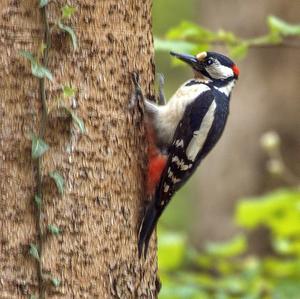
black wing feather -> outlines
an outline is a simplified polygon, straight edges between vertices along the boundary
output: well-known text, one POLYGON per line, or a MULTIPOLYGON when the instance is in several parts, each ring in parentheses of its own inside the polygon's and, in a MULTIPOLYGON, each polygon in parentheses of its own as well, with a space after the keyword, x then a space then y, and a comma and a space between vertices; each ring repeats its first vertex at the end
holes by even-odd
POLYGON ((194 171, 197 165, 194 164, 189 170, 181 171, 172 160, 175 156, 184 161, 191 163, 186 156, 186 148, 193 137, 193 133, 200 128, 202 120, 207 112, 214 99, 213 93, 209 90, 203 93, 190 104, 186 108, 183 116, 175 131, 174 135, 173 142, 169 149, 169 155, 165 170, 164 171, 156 192, 154 200, 147 209, 141 225, 139 236, 139 242, 138 246, 139 252, 139 256, 141 256, 144 245, 144 255, 146 255, 150 238, 160 216, 173 195, 186 181, 194 171), (174 184, 168 176, 168 171, 169 167, 176 168, 176 176, 180 181, 174 184), (168 192, 164 192, 164 185, 167 181, 170 186, 168 192), (177 140, 183 140, 183 146, 181 147, 176 146, 177 140))

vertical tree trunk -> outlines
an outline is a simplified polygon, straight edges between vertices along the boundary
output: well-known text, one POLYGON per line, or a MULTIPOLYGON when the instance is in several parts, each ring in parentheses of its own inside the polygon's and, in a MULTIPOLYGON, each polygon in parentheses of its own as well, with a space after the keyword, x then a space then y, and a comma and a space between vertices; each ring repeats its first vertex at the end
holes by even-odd
MULTIPOLYGON (((153 245, 146 261, 137 259, 137 230, 142 203, 145 166, 145 143, 142 113, 138 108, 129 112, 128 105, 132 90, 130 72, 139 71, 143 88, 148 95, 153 94, 153 49, 151 27, 151 0, 118 0, 92 1, 74 0, 67 2, 78 9, 69 22, 76 32, 79 43, 79 50, 73 51, 69 37, 55 28, 51 34, 52 45, 49 54, 49 68, 54 78, 53 82, 46 81, 47 106, 51 107, 61 96, 61 86, 70 85, 76 88, 78 94, 66 104, 77 108, 73 111, 84 120, 87 132, 81 136, 68 123, 49 111, 45 140, 51 148, 43 155, 42 162, 43 185, 42 230, 46 231, 48 224, 56 224, 63 231, 57 236, 47 236, 43 242, 43 250, 40 259, 45 279, 55 277, 61 280, 60 286, 45 286, 45 298, 157 298, 156 278, 157 264, 153 245), (64 177, 66 187, 62 196, 58 194, 52 180, 47 176, 48 171, 58 170, 64 177)), ((25 49, 36 55, 43 40, 44 28, 40 10, 36 0, 2 0, 0 6, 0 91, 1 95, 0 110, 0 197, 1 248, 0 253, 0 298, 27 298, 31 295, 40 296, 36 260, 28 254, 28 245, 37 241, 36 212, 33 199, 37 188, 35 163, 31 160, 31 146, 30 133, 39 131, 41 112, 39 89, 39 80, 31 74, 29 63, 17 53, 25 49)), ((61 7, 68 3, 62 1, 50 1, 47 8, 51 28, 59 18, 61 7)))

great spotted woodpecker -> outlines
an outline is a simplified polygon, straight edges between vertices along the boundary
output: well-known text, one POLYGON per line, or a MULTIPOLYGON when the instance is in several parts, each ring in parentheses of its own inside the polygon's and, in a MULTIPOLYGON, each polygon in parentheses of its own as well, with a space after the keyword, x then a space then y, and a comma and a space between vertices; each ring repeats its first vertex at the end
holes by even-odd
POLYGON ((200 163, 215 145, 223 133, 229 111, 229 102, 232 90, 239 75, 239 69, 232 60, 221 54, 213 52, 202 52, 195 56, 171 52, 170 54, 191 66, 194 72, 194 77, 183 84, 166 104, 160 106, 144 98, 147 117, 147 131, 149 142, 149 154, 147 188, 148 196, 152 197, 151 203, 147 208, 141 224, 139 234, 138 249, 140 258, 144 247, 144 255, 146 256, 150 238, 160 216, 172 197, 194 172, 200 163))

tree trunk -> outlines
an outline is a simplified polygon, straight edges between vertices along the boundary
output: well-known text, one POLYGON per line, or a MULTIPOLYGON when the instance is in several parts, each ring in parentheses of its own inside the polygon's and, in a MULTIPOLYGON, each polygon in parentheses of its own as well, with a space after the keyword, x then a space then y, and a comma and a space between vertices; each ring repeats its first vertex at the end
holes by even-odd
POLYGON ((31 141, 29 136, 40 131, 42 110, 39 79, 31 74, 29 62, 18 54, 19 50, 27 50, 36 55, 44 37, 44 27, 41 11, 36 0, 0 0, 0 90, 1 94, 0 111, 0 181, 0 222, 1 226, 0 275, 0 298, 27 298, 34 294, 38 298, 157 298, 156 272, 157 268, 155 247, 151 246, 147 260, 139 260, 137 254, 137 234, 144 194, 145 154, 145 142, 142 112, 139 108, 129 110, 128 105, 133 89, 130 72, 139 71, 142 87, 148 96, 153 95, 153 45, 151 29, 151 0, 106 1, 78 0, 67 1, 77 9, 71 20, 62 20, 74 29, 80 46, 74 52, 68 35, 59 31, 54 25, 61 16, 61 8, 67 3, 62 1, 50 1, 46 8, 51 31, 51 47, 49 52, 48 67, 53 75, 54 81, 46 80, 46 96, 49 113, 44 139, 50 147, 41 160, 43 201, 40 223, 33 198, 37 191, 37 167, 31 156, 31 141), (82 135, 68 122, 50 109, 62 96, 63 85, 72 85, 77 91, 75 98, 64 100, 73 112, 85 121, 86 133, 82 135), (40 229, 45 232, 49 224, 58 226, 62 230, 58 236, 48 235, 41 240, 43 249, 40 253, 40 264, 29 252, 29 244, 39 244, 38 223, 42 224, 40 229), (47 173, 58 170, 65 180, 64 194, 60 195, 47 173), (61 279, 60 286, 46 285, 48 277, 61 279), (41 265, 43 287, 39 278, 39 265, 41 265))

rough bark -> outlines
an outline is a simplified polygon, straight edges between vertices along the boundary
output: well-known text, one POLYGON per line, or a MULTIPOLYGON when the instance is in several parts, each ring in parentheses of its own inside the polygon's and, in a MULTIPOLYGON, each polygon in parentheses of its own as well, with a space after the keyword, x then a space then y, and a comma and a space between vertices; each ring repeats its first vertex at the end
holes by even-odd
MULTIPOLYGON (((142 115, 140 109, 128 110, 128 104, 132 90, 130 72, 139 71, 143 87, 147 95, 153 94, 153 49, 151 27, 151 1, 127 0, 113 1, 76 0, 67 2, 78 9, 70 22, 78 35, 79 49, 73 52, 69 37, 54 30, 52 36, 52 45, 49 55, 49 68, 54 76, 54 82, 46 81, 47 104, 51 107, 51 102, 60 97, 62 85, 71 85, 77 89, 75 112, 84 120, 87 131, 86 135, 79 135, 66 120, 50 112, 45 139, 50 146, 42 160, 44 200, 42 224, 44 229, 50 224, 55 224, 63 230, 59 236, 50 236, 44 241, 42 260, 44 273, 61 279, 61 287, 47 287, 45 298, 156 298, 157 292, 156 274, 157 268, 155 249, 151 246, 148 259, 139 261, 137 254, 137 231, 143 196, 146 145, 142 115), (65 178, 66 185, 63 197, 58 194, 52 181, 47 178, 47 173, 57 168, 65 178)), ((37 234, 33 197, 36 191, 36 173, 31 157, 31 142, 29 138, 31 132, 39 132, 41 109, 39 94, 39 80, 31 75, 29 63, 19 55, 18 50, 27 50, 36 53, 43 39, 43 24, 36 0, 0 0, 0 91, 1 95, 0 110, 0 211, 1 248, 0 253, 0 298, 27 298, 31 294, 38 294, 38 283, 36 262, 28 253, 28 244, 36 242, 37 234)), ((61 7, 65 5, 65 1, 51 1, 47 8, 51 26, 58 18, 61 7)))

